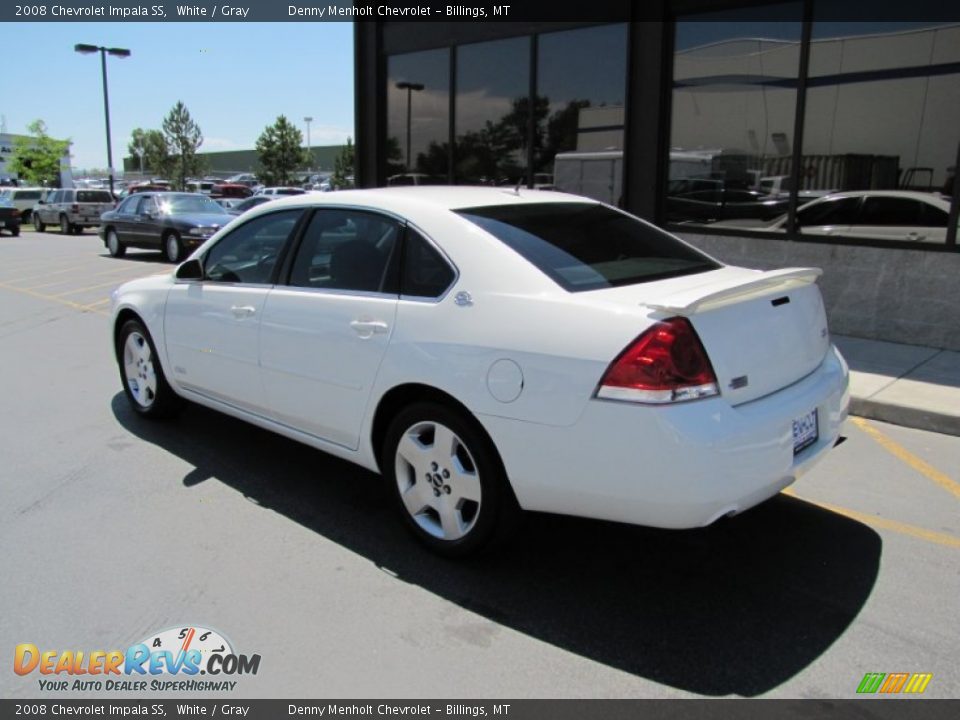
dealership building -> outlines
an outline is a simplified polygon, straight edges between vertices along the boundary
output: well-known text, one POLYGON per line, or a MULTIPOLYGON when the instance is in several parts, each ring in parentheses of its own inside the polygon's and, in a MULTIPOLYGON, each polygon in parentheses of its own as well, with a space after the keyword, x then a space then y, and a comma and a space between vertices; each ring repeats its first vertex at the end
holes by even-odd
POLYGON ((960 153, 960 22, 855 20, 839 11, 845 2, 817 0, 740 7, 727 0, 663 0, 657 18, 602 22, 357 22, 355 28, 358 183, 366 187, 402 184, 489 184, 565 190, 611 203, 667 228, 723 261, 753 267, 816 266, 825 269, 821 284, 834 333, 960 350, 960 317, 953 307, 960 292, 960 254, 957 243, 958 186, 953 181, 960 153))

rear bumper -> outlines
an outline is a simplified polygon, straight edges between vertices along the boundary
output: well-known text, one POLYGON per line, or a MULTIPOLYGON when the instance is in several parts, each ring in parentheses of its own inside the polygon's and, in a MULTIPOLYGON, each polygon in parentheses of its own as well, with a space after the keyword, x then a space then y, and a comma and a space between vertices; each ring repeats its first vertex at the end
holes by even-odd
POLYGON ((720 517, 741 512, 777 494, 821 459, 837 440, 849 403, 847 365, 833 346, 820 366, 807 377, 771 395, 734 407, 721 397, 662 407, 592 400, 576 423, 568 427, 554 427, 490 416, 480 417, 499 450, 519 502, 525 509, 597 518, 665 528, 690 528, 708 525, 720 517), (793 453, 792 421, 817 408, 820 438, 797 455, 793 453))

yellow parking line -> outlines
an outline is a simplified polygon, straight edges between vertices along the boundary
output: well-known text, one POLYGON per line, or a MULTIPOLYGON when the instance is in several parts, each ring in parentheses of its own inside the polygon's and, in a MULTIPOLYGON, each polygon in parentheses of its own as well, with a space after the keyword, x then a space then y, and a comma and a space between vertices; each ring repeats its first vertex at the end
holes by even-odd
POLYGON ((22 282, 27 282, 31 280, 42 279, 52 276, 70 272, 76 270, 81 270, 89 266, 85 264, 83 265, 77 265, 58 270, 47 272, 42 274, 25 277, 18 277, 4 278, 5 282, 11 281, 22 282))
POLYGON ((89 312, 109 316, 109 312, 86 305, 67 300, 62 299, 58 297, 35 292, 30 290, 9 285, 4 283, 0 283, 0 288, 12 291, 21 294, 40 299, 54 302, 84 312, 89 312))
POLYGON ((876 528, 890 531, 948 547, 960 548, 960 537, 944 533, 940 533, 874 515, 860 512, 831 504, 800 497, 792 488, 786 488, 782 493, 837 514, 876 528))
POLYGON ((113 280, 109 282, 63 292, 52 296, 58 298, 74 294, 80 293, 105 287, 115 287, 123 283, 113 280))
MULTIPOLYGON (((82 277, 87 278, 98 277, 108 275, 119 274, 132 271, 130 265, 123 265, 121 266, 115 266, 109 269, 96 272, 82 272, 82 277)), ((95 265, 85 265, 83 266, 76 266, 63 270, 25 278, 19 278, 4 280, 8 282, 17 281, 15 282, 43 279, 51 275, 61 274, 75 270, 85 271, 89 267, 98 267, 95 265)), ((29 288, 35 290, 40 288, 69 282, 72 278, 65 278, 41 285, 36 285, 29 288)))
POLYGON ((882 433, 862 418, 850 417, 851 422, 868 435, 885 449, 907 465, 914 469, 945 490, 960 499, 960 484, 909 451, 882 433))

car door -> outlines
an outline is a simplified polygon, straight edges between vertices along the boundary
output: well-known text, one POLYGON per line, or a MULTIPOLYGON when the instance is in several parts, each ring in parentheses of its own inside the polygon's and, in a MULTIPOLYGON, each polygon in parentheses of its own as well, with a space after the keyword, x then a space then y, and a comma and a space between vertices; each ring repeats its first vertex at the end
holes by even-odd
POLYGON ((142 202, 146 199, 146 196, 138 194, 128 197, 117 209, 113 223, 120 241, 125 244, 136 245, 138 236, 137 229, 137 209, 142 202))
POLYGON ((316 209, 305 229, 285 284, 276 286, 267 299, 260 330, 263 379, 272 417, 277 421, 333 443, 353 449, 358 447, 360 429, 374 380, 392 334, 398 299, 397 291, 389 276, 402 228, 398 221, 372 212, 342 209, 316 209))
POLYGON ((821 200, 812 202, 797 211, 797 223, 800 233, 823 236, 846 235, 857 216, 861 200, 860 196, 842 196, 838 197, 827 197, 821 200))
POLYGON ((267 414, 259 363, 259 332, 264 304, 272 286, 277 260, 303 211, 299 209, 290 209, 259 216, 241 225, 223 237, 205 253, 202 259, 204 272, 202 281, 176 281, 167 299, 164 323, 167 356, 174 380, 185 389, 260 416, 267 414))
POLYGON ((57 190, 48 194, 46 198, 41 198, 40 204, 36 205, 35 212, 37 213, 39 220, 45 224, 56 224, 59 220, 56 210, 58 203, 63 191, 57 190))

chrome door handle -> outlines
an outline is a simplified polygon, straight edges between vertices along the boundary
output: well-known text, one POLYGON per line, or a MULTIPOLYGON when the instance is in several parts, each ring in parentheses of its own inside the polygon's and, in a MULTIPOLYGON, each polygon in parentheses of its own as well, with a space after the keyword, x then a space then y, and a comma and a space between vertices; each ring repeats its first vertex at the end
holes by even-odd
POLYGON ((385 334, 388 330, 388 324, 382 321, 364 320, 355 320, 350 323, 350 327, 362 337, 369 337, 375 334, 385 334))
POLYGON ((256 308, 252 306, 232 306, 231 311, 235 317, 240 318, 249 317, 255 314, 256 308))

